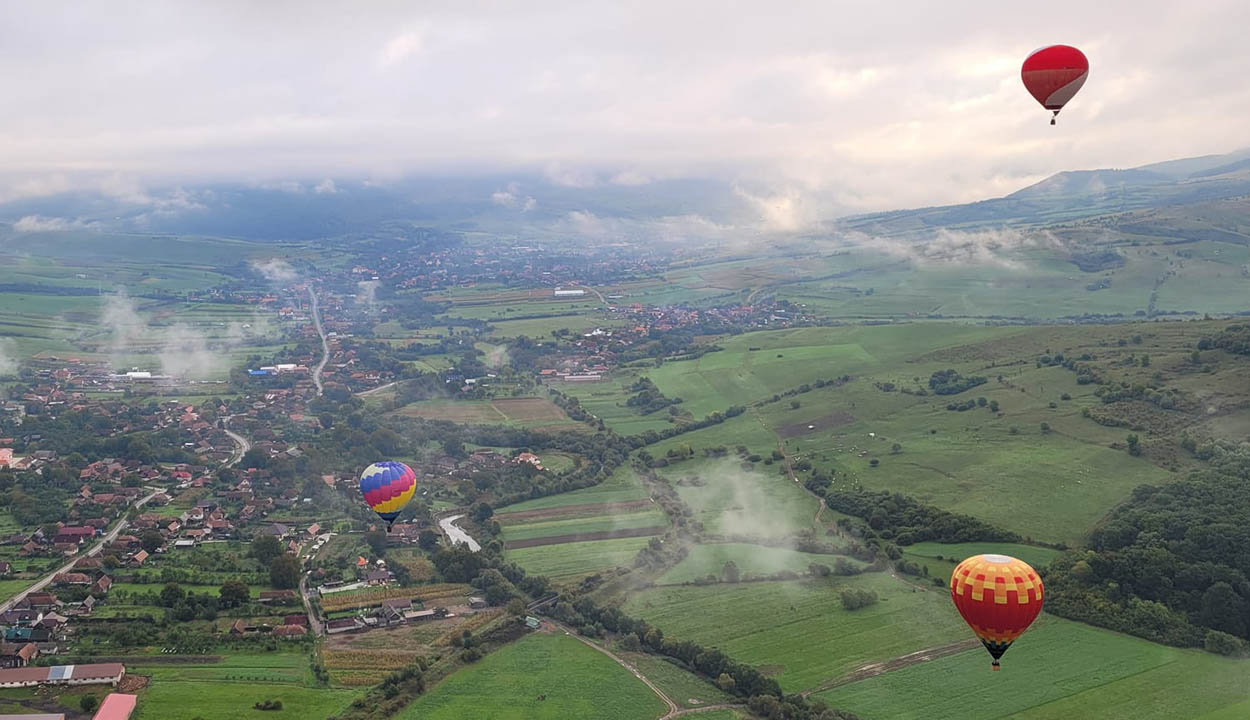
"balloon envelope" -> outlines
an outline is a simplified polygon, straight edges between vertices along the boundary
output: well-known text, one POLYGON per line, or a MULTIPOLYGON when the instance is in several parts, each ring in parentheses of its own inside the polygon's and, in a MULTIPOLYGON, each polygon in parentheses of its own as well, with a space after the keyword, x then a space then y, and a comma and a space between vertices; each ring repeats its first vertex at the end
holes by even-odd
POLYGON ((404 463, 393 461, 383 461, 369 465, 360 475, 360 489, 367 503, 381 518, 391 524, 415 493, 415 472, 404 463))
POLYGON ((1016 638, 1026 630, 1040 612, 1043 602, 1043 584, 1035 570, 1025 562, 1005 555, 986 554, 970 557, 956 566, 951 579, 951 597, 958 611, 992 656, 994 669, 998 669, 999 659, 1016 638))
POLYGON ((1057 113, 1080 89, 1087 79, 1089 70, 1088 60, 1079 49, 1064 45, 1053 45, 1036 50, 1025 59, 1021 71, 1022 80, 1027 90, 1044 107, 1057 113))

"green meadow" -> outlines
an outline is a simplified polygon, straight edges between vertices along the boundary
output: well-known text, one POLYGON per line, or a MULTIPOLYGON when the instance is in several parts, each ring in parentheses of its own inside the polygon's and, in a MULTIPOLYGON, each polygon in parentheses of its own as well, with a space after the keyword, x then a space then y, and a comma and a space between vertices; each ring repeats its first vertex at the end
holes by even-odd
POLYGON ((654 693, 613 660, 575 638, 558 632, 531 634, 456 672, 421 696, 396 717, 402 720, 456 720, 469 717, 492 718, 498 720, 562 720, 566 718, 600 718, 604 720, 649 720, 663 715, 667 707, 654 693))

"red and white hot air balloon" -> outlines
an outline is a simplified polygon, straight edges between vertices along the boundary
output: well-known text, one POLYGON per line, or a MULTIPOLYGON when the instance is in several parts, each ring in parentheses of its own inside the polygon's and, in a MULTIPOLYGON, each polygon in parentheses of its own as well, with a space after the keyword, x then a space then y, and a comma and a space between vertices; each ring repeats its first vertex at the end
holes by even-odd
POLYGON ((1089 65, 1087 58, 1078 48, 1064 45, 1051 45, 1034 51, 1025 59, 1021 71, 1022 81, 1032 96, 1048 110, 1054 112, 1050 124, 1055 125, 1055 117, 1081 88, 1088 77, 1089 65))

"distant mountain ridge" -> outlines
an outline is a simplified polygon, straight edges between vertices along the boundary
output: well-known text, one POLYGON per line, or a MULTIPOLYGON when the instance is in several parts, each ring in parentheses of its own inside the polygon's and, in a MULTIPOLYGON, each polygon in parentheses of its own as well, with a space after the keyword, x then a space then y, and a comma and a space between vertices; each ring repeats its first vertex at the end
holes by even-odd
POLYGON ((1011 225, 1043 225, 1110 213, 1221 200, 1250 194, 1250 148, 1232 153, 1166 161, 1128 169, 1103 169, 1061 172, 1006 196, 962 205, 933 207, 850 216, 838 221, 838 228, 886 235, 906 235, 941 228, 970 229, 1011 225))

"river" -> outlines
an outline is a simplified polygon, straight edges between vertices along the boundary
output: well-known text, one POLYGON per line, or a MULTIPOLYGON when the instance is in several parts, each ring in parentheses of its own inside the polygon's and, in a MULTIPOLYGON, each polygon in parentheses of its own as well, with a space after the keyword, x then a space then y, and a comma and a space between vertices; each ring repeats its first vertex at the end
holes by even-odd
POLYGON ((450 539, 453 545, 458 544, 466 544, 472 552, 478 552, 482 547, 469 535, 454 522, 466 516, 462 514, 444 518, 439 521, 439 525, 450 539))

